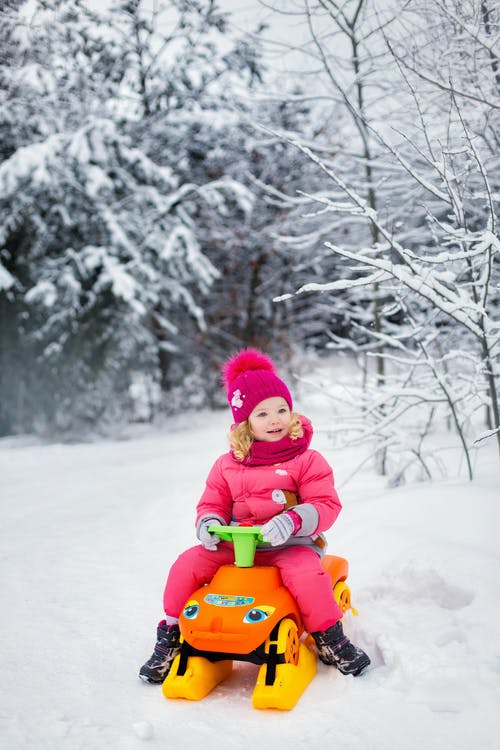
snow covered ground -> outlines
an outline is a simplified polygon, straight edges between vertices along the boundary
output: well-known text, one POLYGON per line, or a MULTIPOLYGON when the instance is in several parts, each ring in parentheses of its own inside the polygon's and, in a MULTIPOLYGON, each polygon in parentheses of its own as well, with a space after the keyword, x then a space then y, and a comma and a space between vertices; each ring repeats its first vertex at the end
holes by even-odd
MULTIPOLYGON (((193 511, 211 463, 225 448, 229 413, 201 414, 173 419, 168 429, 150 429, 129 439, 69 445, 43 443, 29 438, 0 439, 1 587, 0 651, 1 655, 0 736, 2 747, 20 750, 100 750, 107 747, 134 750, 145 747, 217 750, 224 748, 335 748, 346 750, 489 750, 498 747, 500 732, 500 543, 499 471, 493 443, 476 454, 476 478, 472 484, 452 471, 447 479, 387 490, 382 479, 367 469, 342 485, 360 459, 353 451, 333 451, 325 433, 317 432, 313 446, 323 451, 334 467, 345 509, 329 535, 330 551, 348 557, 351 568, 349 582, 360 617, 346 617, 345 630, 372 655, 373 665, 364 676, 350 679, 323 665, 292 712, 256 711, 250 701, 257 667, 237 663, 231 677, 202 702, 167 701, 156 686, 145 685, 137 679, 137 668, 151 653, 156 623, 160 617, 164 577, 175 555, 194 541, 193 511)), ((448 465, 458 465, 458 455, 449 453, 448 465)))

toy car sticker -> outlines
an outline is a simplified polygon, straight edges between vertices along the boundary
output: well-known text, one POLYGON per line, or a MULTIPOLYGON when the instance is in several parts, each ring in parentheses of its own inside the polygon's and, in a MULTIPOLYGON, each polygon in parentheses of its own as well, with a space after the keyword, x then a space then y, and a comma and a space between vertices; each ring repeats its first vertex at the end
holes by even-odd
POLYGON ((253 604, 255 598, 246 596, 228 595, 210 593, 205 596, 204 601, 215 606, 228 607, 247 606, 253 604))

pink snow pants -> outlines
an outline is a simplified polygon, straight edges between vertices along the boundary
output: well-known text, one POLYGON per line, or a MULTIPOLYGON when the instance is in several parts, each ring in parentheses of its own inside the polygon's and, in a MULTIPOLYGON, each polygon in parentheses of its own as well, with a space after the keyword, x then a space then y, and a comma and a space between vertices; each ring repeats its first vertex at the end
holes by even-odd
MULTIPOLYGON (((319 556, 312 548, 304 546, 293 546, 279 550, 257 551, 255 555, 255 565, 278 566, 284 584, 295 599, 302 614, 305 628, 309 632, 323 631, 341 619, 342 613, 333 596, 331 579, 328 573, 322 569, 319 556)), ((234 552, 231 544, 220 542, 216 551, 209 551, 200 545, 192 547, 181 553, 170 569, 164 593, 164 610, 167 616, 179 617, 183 607, 194 591, 210 581, 220 566, 234 563, 234 552)))

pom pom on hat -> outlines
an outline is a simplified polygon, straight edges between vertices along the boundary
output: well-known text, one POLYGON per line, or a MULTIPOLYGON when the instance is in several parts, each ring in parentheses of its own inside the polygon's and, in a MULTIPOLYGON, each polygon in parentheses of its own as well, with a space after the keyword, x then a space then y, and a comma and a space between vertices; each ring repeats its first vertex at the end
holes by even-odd
POLYGON ((271 358, 254 348, 248 348, 239 352, 228 360, 222 367, 222 376, 224 385, 228 391, 237 377, 250 370, 266 370, 275 374, 276 372, 274 364, 271 358))
POLYGON ((225 363, 222 368, 222 380, 227 392, 228 401, 232 411, 234 420, 238 424, 246 420, 255 407, 262 401, 271 397, 281 397, 285 399, 292 411, 292 398, 289 390, 285 383, 277 376, 274 363, 271 358, 255 348, 248 348, 239 352, 225 363))

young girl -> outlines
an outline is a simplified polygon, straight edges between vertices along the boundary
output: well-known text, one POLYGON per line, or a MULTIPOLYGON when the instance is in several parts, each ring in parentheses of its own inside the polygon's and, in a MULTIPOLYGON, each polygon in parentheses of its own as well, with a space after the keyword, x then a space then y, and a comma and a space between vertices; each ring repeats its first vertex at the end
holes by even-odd
POLYGON ((367 654, 352 644, 342 631, 342 613, 333 596, 330 576, 320 566, 326 543, 323 533, 333 524, 341 508, 334 484, 332 469, 321 454, 309 448, 313 428, 308 419, 292 411, 292 399, 288 387, 277 375, 272 360, 256 349, 245 349, 229 360, 223 367, 223 379, 235 423, 229 437, 231 449, 216 460, 208 476, 205 489, 197 506, 196 521, 197 536, 201 544, 184 551, 172 565, 164 591, 164 609, 166 617, 158 624, 157 641, 152 656, 140 669, 139 677, 147 682, 159 683, 164 680, 176 655, 180 651, 178 617, 185 603, 196 589, 210 581, 219 567, 234 562, 233 546, 207 531, 209 526, 235 524, 260 525, 263 539, 272 546, 258 546, 254 564, 277 566, 285 585, 297 601, 306 629, 314 638, 320 659, 325 663, 335 665, 342 673, 357 675, 371 663, 367 654))

